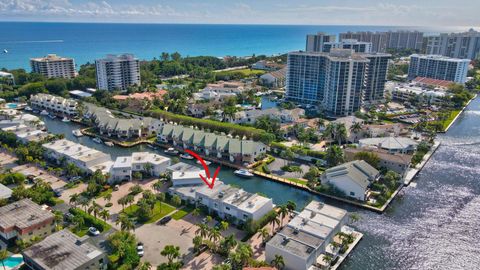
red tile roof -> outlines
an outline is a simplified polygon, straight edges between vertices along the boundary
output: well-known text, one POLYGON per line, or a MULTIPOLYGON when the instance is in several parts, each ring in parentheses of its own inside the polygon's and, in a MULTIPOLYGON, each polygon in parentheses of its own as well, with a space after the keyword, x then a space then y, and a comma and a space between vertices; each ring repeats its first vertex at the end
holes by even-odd
POLYGON ((415 82, 423 84, 435 86, 447 88, 448 87, 453 83, 454 83, 453 81, 449 81, 436 79, 422 77, 418 77, 414 79, 414 83, 415 82))

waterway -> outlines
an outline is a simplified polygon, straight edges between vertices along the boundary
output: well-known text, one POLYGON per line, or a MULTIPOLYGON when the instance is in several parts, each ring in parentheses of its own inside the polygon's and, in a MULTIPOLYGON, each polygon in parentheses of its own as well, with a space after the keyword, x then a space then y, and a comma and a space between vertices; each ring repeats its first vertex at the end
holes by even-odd
MULTIPOLYGON (((479 269, 480 261, 480 235, 477 230, 480 226, 480 147, 480 99, 472 102, 447 133, 439 136, 442 144, 415 180, 418 185, 404 188, 403 196, 396 198, 384 214, 379 214, 327 200, 326 202, 360 214, 361 218, 354 226, 364 234, 364 238, 342 266, 341 270, 390 269, 479 269)), ((281 204, 289 200, 296 201, 299 210, 308 202, 313 199, 325 201, 323 198, 257 177, 247 180, 234 176, 231 169, 223 168, 219 175, 223 182, 240 186, 249 192, 259 192, 273 199, 276 204, 281 204)), ((114 157, 128 154, 133 151, 153 151, 143 146, 127 149, 97 144, 87 137, 77 139, 70 133, 75 124, 45 118, 45 122, 50 131, 56 133, 64 133, 67 138, 109 153, 114 157)))

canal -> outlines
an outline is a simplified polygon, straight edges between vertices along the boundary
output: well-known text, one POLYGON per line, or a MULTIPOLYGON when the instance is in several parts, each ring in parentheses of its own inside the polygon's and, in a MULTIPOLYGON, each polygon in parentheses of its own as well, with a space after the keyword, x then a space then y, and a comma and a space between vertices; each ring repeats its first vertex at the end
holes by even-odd
MULTIPOLYGON (((233 175, 233 170, 223 167, 219 175, 222 181, 239 186, 250 192, 258 192, 272 198, 277 205, 290 200, 296 201, 299 210, 308 202, 313 199, 321 200, 360 214, 361 220, 354 225, 360 231, 364 233, 364 238, 342 266, 341 270, 390 269, 479 269, 480 261, 480 235, 478 231, 480 225, 480 99, 473 101, 447 133, 439 136, 442 144, 411 186, 405 188, 403 196, 396 199, 383 215, 321 198, 293 188, 257 177, 246 180, 233 175)), ((66 138, 109 153, 114 157, 129 154, 134 151, 153 151, 152 149, 142 146, 127 149, 97 144, 87 137, 75 138, 70 131, 79 127, 74 124, 44 118, 50 132, 65 134, 66 138)))

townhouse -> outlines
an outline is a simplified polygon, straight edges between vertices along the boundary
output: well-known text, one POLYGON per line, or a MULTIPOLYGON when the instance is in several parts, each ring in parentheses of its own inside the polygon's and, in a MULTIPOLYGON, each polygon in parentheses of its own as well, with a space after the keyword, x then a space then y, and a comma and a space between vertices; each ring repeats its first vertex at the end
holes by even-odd
POLYGON ((111 168, 110 172, 111 182, 117 182, 126 180, 128 181, 132 179, 132 172, 144 172, 151 176, 159 177, 161 174, 165 173, 167 169, 170 165, 170 159, 153 153, 145 152, 135 152, 130 156, 123 156, 117 157, 111 168))
POLYGON ((49 235, 55 231, 55 217, 51 212, 43 208, 29 199, 22 199, 22 200, 11 203, 0 208, 0 238, 5 241, 12 243, 16 240, 29 240, 33 237, 44 237, 49 235))
POLYGON ((37 128, 31 127, 24 124, 18 124, 18 125, 7 127, 1 128, 2 131, 6 132, 10 132, 14 134, 17 138, 20 141, 25 144, 29 142, 39 142, 47 138, 48 138, 49 134, 47 132, 40 130, 37 128))
POLYGON ((260 142, 235 138, 228 135, 216 134, 193 128, 184 126, 166 123, 162 127, 159 131, 157 138, 160 143, 167 143, 183 149, 190 149, 196 151, 200 154, 220 159, 225 159, 233 163, 248 163, 253 162, 258 155, 266 152, 266 145, 260 142))
POLYGON ((30 103, 33 108, 41 110, 45 110, 59 115, 72 117, 78 114, 77 108, 78 102, 72 99, 68 99, 61 97, 43 93, 40 93, 30 97, 30 103))

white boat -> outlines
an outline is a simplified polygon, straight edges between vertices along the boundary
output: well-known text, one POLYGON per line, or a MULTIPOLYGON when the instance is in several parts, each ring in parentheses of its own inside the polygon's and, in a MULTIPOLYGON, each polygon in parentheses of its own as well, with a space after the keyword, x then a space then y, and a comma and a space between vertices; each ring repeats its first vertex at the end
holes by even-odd
POLYGON ((104 142, 104 144, 110 147, 113 147, 114 145, 114 143, 110 141, 106 141, 108 142, 104 142))
POLYGON ((70 122, 70 119, 66 117, 65 116, 62 120, 62 122, 70 122))
MULTIPOLYGON (((212 163, 210 161, 204 160, 204 161, 206 165, 210 165, 212 163)), ((202 163, 198 160, 196 163, 200 165, 202 165, 202 163)))
POLYGON ((170 155, 177 155, 178 153, 178 151, 173 148, 169 148, 166 150, 164 150, 164 153, 170 155))
POLYGON ((100 139, 101 138, 96 137, 92 139, 93 141, 100 144, 104 142, 100 139))
POLYGON ((240 170, 236 170, 235 169, 234 174, 241 177, 249 178, 254 176, 255 175, 251 173, 247 170, 243 169, 238 169, 240 170))
POLYGON ((4 53, 8 53, 8 50, 6 49, 3 50, 4 53))
POLYGON ((34 110, 30 107, 28 106, 23 109, 26 111, 30 111, 34 110))
POLYGON ((42 115, 46 115, 45 116, 50 114, 45 110, 43 110, 39 113, 42 115))
POLYGON ((76 130, 72 130, 72 134, 77 137, 79 137, 83 136, 83 135, 80 129, 74 129, 76 130))
POLYGON ((51 114, 50 114, 47 116, 51 119, 55 119, 57 117, 55 115, 51 114))
POLYGON ((194 157, 188 154, 181 154, 180 157, 184 159, 190 160, 194 159, 194 157))

